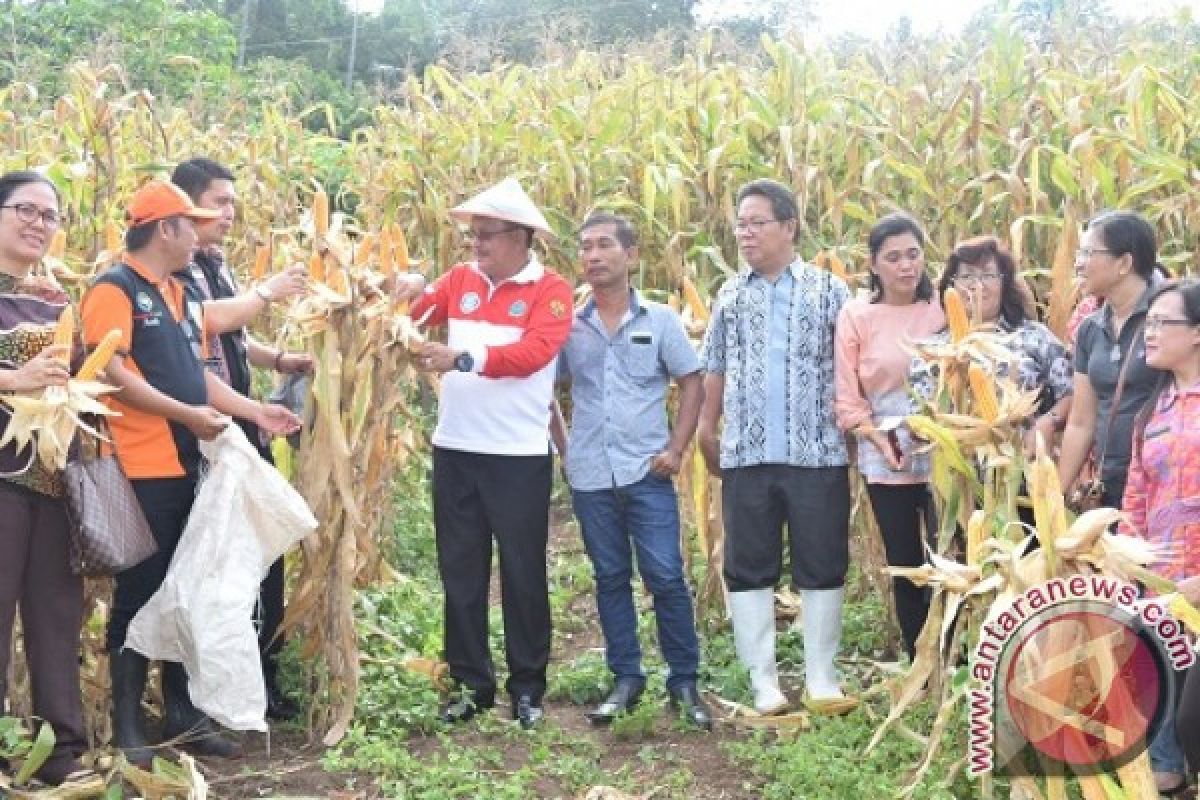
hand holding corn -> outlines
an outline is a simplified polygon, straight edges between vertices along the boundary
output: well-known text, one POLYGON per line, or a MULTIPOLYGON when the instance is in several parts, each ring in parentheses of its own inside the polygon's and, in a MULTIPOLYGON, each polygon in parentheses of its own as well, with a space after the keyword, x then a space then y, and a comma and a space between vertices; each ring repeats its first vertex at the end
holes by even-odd
POLYGON ((70 376, 69 368, 64 364, 65 357, 69 357, 69 349, 61 346, 50 346, 18 368, 4 371, 0 380, 0 390, 23 392, 36 391, 51 386, 65 386, 70 376))

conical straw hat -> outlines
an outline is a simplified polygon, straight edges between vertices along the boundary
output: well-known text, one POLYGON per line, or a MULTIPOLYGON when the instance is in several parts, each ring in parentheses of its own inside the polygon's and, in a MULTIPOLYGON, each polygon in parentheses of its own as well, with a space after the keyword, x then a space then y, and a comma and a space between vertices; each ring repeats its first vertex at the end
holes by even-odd
POLYGON ((516 179, 509 177, 449 211, 450 217, 467 223, 474 216, 487 217, 506 221, 533 229, 551 238, 553 233, 547 221, 522 188, 516 179))

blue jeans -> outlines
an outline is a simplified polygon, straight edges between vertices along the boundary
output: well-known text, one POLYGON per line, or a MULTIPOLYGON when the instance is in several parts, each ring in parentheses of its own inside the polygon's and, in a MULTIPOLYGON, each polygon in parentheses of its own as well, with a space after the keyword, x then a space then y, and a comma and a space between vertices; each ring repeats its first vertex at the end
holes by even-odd
POLYGON ((638 571, 653 598, 660 649, 669 669, 667 690, 696 682, 699 653, 691 596, 684 574, 680 545, 678 500, 672 481, 650 472, 638 482, 623 487, 592 491, 573 491, 574 510, 581 525, 583 540, 594 569, 599 617, 606 644, 606 664, 617 679, 645 680, 637 631, 637 618, 632 591, 633 551, 636 547, 638 571))
POLYGON ((1187 775, 1187 767, 1185 755, 1177 737, 1175 720, 1176 714, 1172 708, 1168 713, 1158 734, 1154 737, 1148 749, 1152 767, 1155 772, 1183 775, 1187 775))

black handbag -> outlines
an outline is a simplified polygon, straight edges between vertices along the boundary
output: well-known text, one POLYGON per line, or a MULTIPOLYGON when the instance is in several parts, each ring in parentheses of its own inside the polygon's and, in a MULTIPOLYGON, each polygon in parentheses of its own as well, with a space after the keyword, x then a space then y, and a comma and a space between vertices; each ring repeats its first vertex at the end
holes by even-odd
MULTIPOLYGON (((72 571, 79 575, 93 576, 114 574, 139 564, 159 549, 137 498, 115 454, 100 452, 98 440, 90 439, 85 443, 81 443, 72 459, 68 460, 63 473, 70 530, 69 552, 72 571)), ((107 430, 107 426, 101 421, 98 427, 107 430)))

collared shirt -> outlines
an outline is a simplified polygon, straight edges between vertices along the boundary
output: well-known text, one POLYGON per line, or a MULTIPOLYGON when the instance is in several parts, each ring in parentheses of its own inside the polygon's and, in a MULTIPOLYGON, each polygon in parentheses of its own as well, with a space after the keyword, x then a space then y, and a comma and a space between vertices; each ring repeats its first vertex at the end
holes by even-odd
POLYGON ((447 326, 449 347, 470 353, 474 362, 473 372, 449 371, 443 376, 437 425, 431 441, 438 447, 476 453, 503 455, 546 455, 549 451, 549 427, 556 357, 569 334, 572 322, 573 297, 569 283, 543 266, 532 252, 528 264, 514 276, 495 285, 474 263, 456 265, 428 287, 409 312, 414 320, 427 316, 428 326, 447 326))
POLYGON ((630 310, 611 337, 590 299, 575 316, 570 336, 559 358, 559 375, 571 380, 572 413, 567 456, 568 481, 573 489, 588 491, 627 486, 646 476, 653 457, 664 450, 670 437, 665 403, 670 381, 700 370, 700 362, 690 342, 678 314, 667 306, 644 300, 636 290, 630 290, 630 310))
POLYGON ((768 448, 768 419, 770 415, 771 349, 780 345, 773 324, 773 284, 748 268, 726 281, 717 294, 700 358, 706 372, 725 375, 720 463, 723 469, 773 463, 807 467, 845 466, 848 462, 847 447, 834 419, 834 332, 838 313, 851 294, 843 280, 798 259, 789 266, 792 280, 788 294, 786 339, 783 345, 782 383, 786 407, 782 416, 787 448, 781 461, 773 461, 768 448))
POLYGON ((1166 558, 1155 567, 1157 572, 1175 581, 1200 575, 1200 384, 1194 384, 1182 391, 1173 386, 1163 392, 1146 424, 1139 454, 1136 441, 1121 509, 1129 515, 1124 532, 1140 535, 1163 548, 1166 558))
POLYGON ((1104 462, 1101 466, 1101 479, 1111 486, 1123 486, 1131 452, 1132 432, 1135 418, 1152 392, 1161 373, 1146 365, 1143 327, 1150 295, 1156 286, 1151 282, 1141 296, 1118 336, 1113 333, 1113 309, 1107 304, 1083 321, 1077 331, 1074 364, 1075 372, 1087 375, 1097 399, 1097 411, 1093 444, 1096 453, 1104 452, 1104 462), (1132 358, 1106 447, 1103 440, 1107 431, 1119 375, 1126 358, 1132 358))

